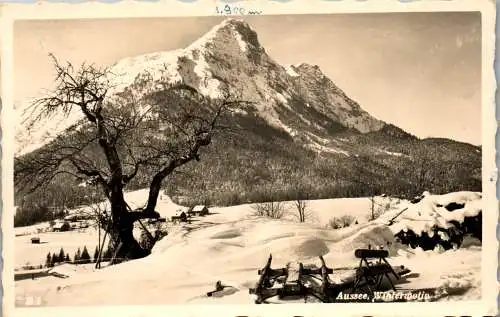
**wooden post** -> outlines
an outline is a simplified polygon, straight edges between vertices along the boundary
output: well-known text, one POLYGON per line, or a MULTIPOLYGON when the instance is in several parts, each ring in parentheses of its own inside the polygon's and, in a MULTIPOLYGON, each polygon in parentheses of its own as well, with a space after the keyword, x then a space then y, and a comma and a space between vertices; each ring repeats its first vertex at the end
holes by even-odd
POLYGON ((104 244, 107 236, 107 230, 104 235, 102 243, 99 248, 99 253, 98 258, 96 264, 96 268, 101 268, 101 265, 100 265, 102 257, 104 244))
POLYGON ((96 261, 96 265, 95 267, 100 269, 100 264, 99 259, 101 243, 101 236, 100 232, 101 226, 100 221, 101 223, 100 214, 98 213, 98 247, 98 255, 96 261))

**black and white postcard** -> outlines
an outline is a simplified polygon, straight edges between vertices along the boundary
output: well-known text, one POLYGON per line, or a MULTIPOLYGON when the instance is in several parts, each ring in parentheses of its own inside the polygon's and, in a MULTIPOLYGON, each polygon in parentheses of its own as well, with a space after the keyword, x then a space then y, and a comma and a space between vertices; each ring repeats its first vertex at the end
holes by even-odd
POLYGON ((4 305, 7 316, 140 316, 197 315, 240 316, 377 315, 496 315, 498 245, 495 233, 498 216, 496 197, 494 40, 495 8, 493 1, 296 1, 196 2, 46 4, 2 7, 2 130, 4 305))

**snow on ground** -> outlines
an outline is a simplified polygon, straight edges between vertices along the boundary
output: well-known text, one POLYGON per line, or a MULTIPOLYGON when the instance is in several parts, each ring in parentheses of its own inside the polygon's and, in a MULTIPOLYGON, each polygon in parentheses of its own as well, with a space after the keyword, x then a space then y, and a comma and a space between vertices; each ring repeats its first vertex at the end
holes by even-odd
POLYGON ((316 151, 321 153, 322 152, 331 153, 342 154, 346 156, 350 156, 348 152, 343 150, 333 148, 333 147, 324 146, 315 142, 311 142, 309 145, 310 148, 316 151))
MULTIPOLYGON (((98 243, 98 237, 97 228, 92 227, 64 232, 49 232, 50 226, 48 222, 44 222, 36 225, 14 228, 15 236, 15 267, 18 268, 27 264, 34 265, 45 264, 46 257, 49 252, 58 254, 61 248, 72 258, 79 247, 81 251, 85 245, 92 256, 95 249, 98 243), (40 237, 40 244, 32 244, 30 239, 34 237, 40 237)), ((166 196, 161 195, 157 207, 162 217, 170 218, 178 209, 187 209, 174 203, 166 196)), ((126 193, 127 200, 131 208, 137 208, 145 205, 147 197, 147 191, 142 190, 126 193)), ((70 212, 70 214, 81 212, 90 212, 93 207, 80 207, 78 211, 70 212)), ((108 203, 101 204, 104 211, 108 203)), ((104 231, 101 231, 101 239, 104 235, 104 231)))
MULTIPOLYGON (((222 208, 211 208, 208 216, 196 217, 192 223, 172 226, 168 235, 157 243, 148 257, 95 271, 80 269, 75 274, 68 268, 70 277, 65 279, 50 277, 16 282, 16 295, 27 292, 44 295, 44 305, 84 305, 214 303, 237 304, 249 304, 254 302, 247 289, 253 287, 258 278, 257 269, 263 267, 270 253, 274 256, 272 267, 280 267, 293 260, 319 264, 318 256, 323 255, 327 264, 336 270, 330 277, 335 282, 342 282, 358 263, 353 250, 369 246, 386 246, 391 256, 390 262, 394 265, 404 265, 412 270, 412 276, 400 285, 404 288, 430 288, 454 295, 453 299, 478 299, 480 290, 481 246, 469 242, 465 248, 443 252, 411 249, 395 241, 393 231, 386 223, 387 217, 403 208, 409 202, 401 202, 377 220, 368 222, 365 216, 371 209, 370 198, 332 199, 310 201, 308 206, 317 215, 308 223, 298 223, 291 214, 285 219, 273 220, 255 216, 251 204, 222 208), (325 228, 324 224, 333 216, 342 216, 350 213, 360 220, 359 224, 335 230, 325 228), (205 297, 204 293, 213 290, 216 280, 236 288, 221 297, 205 297)), ((166 197, 162 197, 157 209, 163 217, 173 214, 181 207, 173 203, 166 197)), ((446 196, 426 196, 446 204, 450 199, 471 201, 475 193, 463 193, 446 196)), ((131 205, 139 206, 145 202, 145 190, 126 194, 131 205)), ((425 206, 426 198, 414 205, 425 206)), ((287 202, 289 210, 294 206, 287 202)))
MULTIPOLYGON (((306 133, 306 138, 308 141, 308 147, 317 152, 320 153, 324 152, 329 153, 342 154, 346 156, 350 156, 350 154, 346 151, 335 148, 329 145, 330 144, 330 140, 319 136, 312 133, 306 133)), ((316 128, 320 128, 321 129, 318 125, 316 128)))
POLYGON ((380 151, 382 152, 389 155, 396 156, 403 156, 404 154, 397 152, 393 152, 384 150, 380 151))
POLYGON ((247 44, 243 39, 240 33, 239 32, 235 32, 238 43, 242 52, 247 52, 248 49, 247 44))
MULTIPOLYGON (((411 283, 403 287, 404 289, 415 288, 434 288, 439 292, 446 292, 449 296, 441 299, 445 301, 450 300, 476 300, 480 298, 481 294, 481 248, 480 244, 440 253, 439 251, 423 251, 420 249, 412 250, 413 254, 408 254, 408 264, 416 276, 411 279, 411 283)), ((405 263, 405 259, 403 256, 400 261, 405 263)))
POLYGON ((292 65, 286 65, 285 67, 287 74, 293 77, 297 77, 300 75, 294 70, 294 66, 292 65))
POLYGON ((31 226, 17 227, 14 228, 14 232, 16 237, 22 236, 33 235, 37 234, 38 233, 43 232, 49 229, 51 227, 50 226, 49 222, 43 222, 31 226))
POLYGON ((54 273, 60 274, 61 275, 70 277, 74 276, 78 274, 83 274, 91 272, 95 272, 97 270, 94 263, 90 263, 88 264, 81 264, 77 265, 67 264, 58 265, 51 269, 50 270, 49 272, 54 273))
POLYGON ((25 265, 32 265, 36 266, 41 264, 44 265, 48 252, 58 254, 62 247, 65 253, 69 254, 72 260, 78 248, 82 251, 85 245, 91 257, 98 243, 98 237, 97 230, 93 228, 88 228, 73 231, 63 232, 46 232, 15 237, 15 269, 25 265), (40 244, 31 244, 31 238, 35 236, 40 237, 40 244))
POLYGON ((288 99, 282 94, 278 92, 276 92, 276 97, 277 101, 281 103, 284 106, 289 109, 291 109, 288 103, 288 99))

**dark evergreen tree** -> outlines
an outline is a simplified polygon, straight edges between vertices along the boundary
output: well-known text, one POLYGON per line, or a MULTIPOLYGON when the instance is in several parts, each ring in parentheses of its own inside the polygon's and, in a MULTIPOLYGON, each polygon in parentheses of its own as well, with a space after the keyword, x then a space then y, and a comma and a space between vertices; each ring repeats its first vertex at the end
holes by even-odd
POLYGON ((65 257, 65 261, 66 263, 70 263, 71 261, 71 260, 68 253, 67 253, 65 257))
POLYGON ((77 251, 75 254, 74 259, 74 263, 76 264, 80 263, 81 256, 81 252, 79 247, 77 251))
POLYGON ((91 262, 91 258, 86 247, 85 245, 82 252, 80 259, 81 259, 81 263, 86 264, 91 262))
POLYGON ((57 253, 53 253, 52 256, 52 261, 53 265, 60 262, 59 257, 58 259, 58 255, 55 254, 57 253))
POLYGON ((53 265, 52 261, 52 257, 50 253, 50 251, 47 255, 45 265, 47 267, 52 267, 53 265))
POLYGON ((64 262, 65 258, 65 253, 63 249, 64 248, 61 248, 59 253, 58 256, 59 262, 64 262))

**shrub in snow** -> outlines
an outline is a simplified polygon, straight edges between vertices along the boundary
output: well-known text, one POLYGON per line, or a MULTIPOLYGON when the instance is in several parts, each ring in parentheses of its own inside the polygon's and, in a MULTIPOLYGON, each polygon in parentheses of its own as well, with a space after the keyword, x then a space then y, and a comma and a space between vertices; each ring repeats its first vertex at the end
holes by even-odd
MULTIPOLYGON (((159 221, 149 224, 145 227, 139 226, 139 235, 137 238, 138 244, 139 242, 140 247, 146 250, 151 250, 156 243, 164 237, 168 235, 167 227, 165 223, 159 221)), ((181 210, 178 210, 177 213, 179 214, 181 210)))
POLYGON ((329 220, 328 227, 332 229, 338 229, 348 227, 352 225, 353 223, 357 224, 357 220, 354 216, 350 215, 344 215, 341 217, 334 217, 329 220))
POLYGON ((32 270, 36 268, 34 266, 29 263, 31 262, 26 262, 22 267, 22 269, 27 270, 32 270))
POLYGON ((154 239, 154 237, 151 237, 149 233, 145 230, 142 227, 141 229, 141 233, 138 242, 142 249, 151 250, 155 242, 154 239))
POLYGON ((338 218, 334 217, 329 220, 327 227, 331 229, 337 229, 342 228, 342 227, 338 218))
POLYGON ((427 232, 421 232, 418 236, 413 230, 401 231, 395 235, 401 243, 408 245, 414 248, 420 247, 424 250, 434 250, 437 246, 441 246, 445 251, 461 245, 464 235, 460 230, 455 227, 451 227, 446 229, 435 226, 427 232))
POLYGON ((398 218, 398 222, 391 226, 393 231, 401 243, 406 244, 414 248, 420 247, 424 250, 433 250, 437 247, 447 250, 460 247, 463 241, 465 236, 472 236, 480 241, 482 236, 482 222, 481 197, 480 193, 462 192, 443 195, 423 195, 422 199, 417 203, 409 205, 404 213, 398 218))
POLYGON ((267 217, 275 219, 281 219, 285 215, 285 211, 284 204, 281 202, 276 202, 272 201, 274 202, 268 202, 256 204, 253 208, 256 214, 254 215, 267 217))

